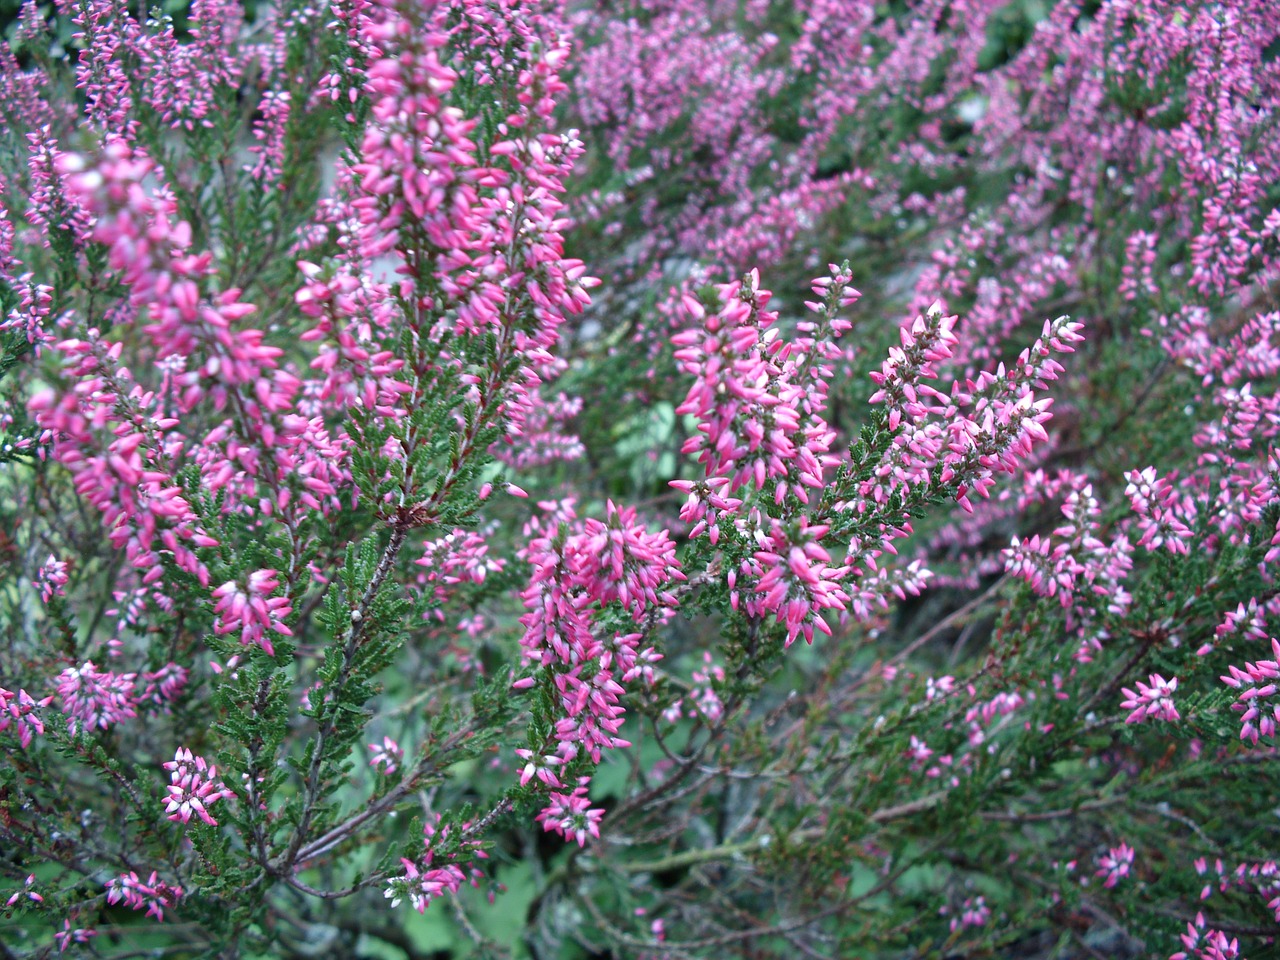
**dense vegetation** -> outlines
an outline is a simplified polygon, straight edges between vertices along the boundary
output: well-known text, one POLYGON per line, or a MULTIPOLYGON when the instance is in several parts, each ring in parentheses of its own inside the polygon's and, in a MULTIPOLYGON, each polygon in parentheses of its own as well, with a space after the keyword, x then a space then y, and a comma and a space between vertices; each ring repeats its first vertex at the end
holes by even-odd
POLYGON ((665 0, 577 5, 544 0, 338 0, 322 5, 204 0, 147 14, 125 0, 64 0, 13 10, 0 76, 0 956, 339 957, 1270 957, 1280 930, 1279 777, 1280 559, 1280 9, 1273 1, 665 0))

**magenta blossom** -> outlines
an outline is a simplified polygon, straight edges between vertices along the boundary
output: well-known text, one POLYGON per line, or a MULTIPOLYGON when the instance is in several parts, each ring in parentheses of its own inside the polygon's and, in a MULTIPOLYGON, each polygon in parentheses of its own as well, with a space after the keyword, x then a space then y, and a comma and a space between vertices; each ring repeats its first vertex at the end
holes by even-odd
POLYGON ((219 800, 234 797, 234 793, 218 780, 216 768, 200 756, 194 756, 188 748, 180 748, 176 751, 174 760, 165 763, 163 767, 171 772, 171 784, 167 787, 168 795, 164 800, 170 820, 188 823, 193 813, 209 825, 216 826, 218 822, 209 814, 209 808, 219 800))
POLYGON ((1137 693, 1128 688, 1121 688, 1126 698, 1120 706, 1131 711, 1125 723, 1139 723, 1149 719, 1158 719, 1168 721, 1174 721, 1180 718, 1173 701, 1173 695, 1177 688, 1179 680, 1175 677, 1167 681, 1158 674, 1150 674, 1149 683, 1137 682, 1137 693))

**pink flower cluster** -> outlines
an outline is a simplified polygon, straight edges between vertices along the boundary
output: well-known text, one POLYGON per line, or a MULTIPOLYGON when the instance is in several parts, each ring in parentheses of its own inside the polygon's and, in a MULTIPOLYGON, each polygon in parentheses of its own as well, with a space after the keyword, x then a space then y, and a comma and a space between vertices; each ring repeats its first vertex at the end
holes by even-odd
POLYGON ((106 883, 108 904, 123 904, 134 910, 145 910, 147 915, 163 923, 165 909, 171 909, 183 895, 182 887, 161 881, 154 870, 146 881, 141 880, 136 872, 131 871, 114 877, 106 883))
MULTIPOLYGON (((1233 870, 1226 869, 1221 858, 1216 858, 1211 869, 1217 874, 1217 882, 1206 881, 1199 898, 1203 901, 1209 899, 1215 888, 1221 893, 1236 890, 1250 892, 1265 900, 1267 908, 1280 924, 1280 865, 1274 860, 1269 860, 1238 863, 1233 870)), ((1208 858, 1200 857, 1194 863, 1196 873, 1202 877, 1211 872, 1208 858)))
POLYGON ((599 825, 605 810, 592 807, 587 792, 590 777, 581 779, 578 785, 568 793, 553 791, 549 794, 549 804, 537 815, 536 820, 543 824, 544 830, 556 833, 568 840, 576 841, 580 847, 585 845, 587 836, 599 838, 599 825))
POLYGON ((57 678, 57 693, 61 701, 63 713, 68 716, 68 732, 74 736, 82 727, 89 730, 106 729, 115 724, 136 717, 136 703, 135 688, 137 677, 135 673, 119 674, 109 671, 99 671, 91 661, 86 661, 80 668, 67 668, 57 678))
POLYGON ((1280 717, 1280 698, 1276 697, 1280 683, 1280 642, 1272 637, 1270 647, 1276 659, 1244 663, 1243 669, 1230 665, 1228 674, 1221 677, 1223 683, 1240 692, 1231 709, 1241 714, 1241 739, 1256 745, 1259 737, 1274 738, 1280 717))
POLYGON ((24 883, 22 888, 10 896, 6 902, 6 906, 12 907, 24 899, 32 903, 43 903, 44 897, 35 890, 36 879, 34 875, 28 875, 24 883))
POLYGON ((25 689, 19 689, 16 693, 0 687, 0 733, 14 726, 20 743, 24 750, 29 748, 34 737, 45 733, 45 728, 40 709, 49 705, 55 699, 51 695, 38 701, 30 696, 25 689))
MULTIPOLYGON (((729 477, 729 494, 749 483, 762 490, 767 486, 778 504, 790 494, 807 503, 810 490, 822 489, 824 469, 836 462, 828 453, 834 436, 820 415, 823 391, 810 391, 801 357, 812 357, 812 352, 796 353, 779 335, 776 312, 766 309, 772 294, 759 288, 759 273, 752 272, 744 280, 719 287, 713 313, 689 293, 681 301, 688 327, 671 338, 681 369, 697 378, 676 413, 694 415, 699 421, 698 431, 684 446, 683 453, 696 453, 709 478, 729 477)), ((829 336, 835 336, 849 324, 838 320, 829 326, 829 336)), ((841 285, 839 300, 851 302, 857 294, 841 285)), ((818 291, 828 293, 832 280, 826 277, 818 291)))
MULTIPOLYGON (((535 776, 549 786, 561 786, 554 769, 584 754, 599 764, 602 750, 630 745, 618 735, 625 713, 620 701, 627 682, 652 676, 651 664, 659 658, 652 649, 639 650, 643 634, 609 632, 600 638, 592 623, 603 606, 615 603, 638 623, 668 616, 675 600, 665 587, 683 578, 667 533, 649 534, 631 509, 619 509, 609 502, 605 520, 578 520, 571 501, 540 504, 549 514, 545 521, 532 521, 525 532, 531 538, 522 555, 535 566, 529 586, 521 593, 527 612, 520 620, 526 630, 521 641, 526 662, 534 666, 536 673, 517 682, 517 689, 545 683, 553 693, 558 712, 551 742, 542 751, 520 751, 526 763, 521 774, 522 785, 535 776)), ((565 816, 555 813, 576 805, 585 794, 585 789, 567 795, 553 793, 541 819, 548 830, 565 821, 565 816)))
POLYGON ((223 799, 234 798, 235 794, 217 779, 217 769, 201 756, 196 756, 186 747, 177 749, 173 760, 163 764, 163 768, 170 771, 170 781, 164 801, 169 820, 188 823, 194 813, 207 824, 215 827, 218 823, 209 812, 209 807, 223 799))
MULTIPOLYGON (((482 584, 490 574, 501 572, 506 567, 506 560, 492 555, 487 535, 479 532, 456 529, 449 534, 424 543, 423 556, 414 562, 425 570, 418 577, 419 586, 440 605, 444 604, 462 584, 482 584)), ((436 614, 443 616, 437 606, 436 614)))
POLYGON ((217 634, 238 634, 242 645, 257 645, 270 656, 275 655, 269 632, 291 637, 292 631, 283 621, 293 611, 288 598, 271 596, 280 586, 277 570, 263 569, 251 573, 245 586, 230 580, 211 592, 216 602, 213 609, 217 617, 214 629, 217 634))
POLYGON ((190 676, 190 670, 175 663, 167 663, 157 670, 142 672, 141 677, 147 684, 137 698, 138 703, 163 709, 173 702, 186 687, 190 676))
MULTIPOLYGON (((159 361, 176 356, 192 358, 206 356, 199 373, 230 386, 250 385, 266 398, 272 393, 269 376, 283 350, 262 344, 262 331, 235 328, 237 322, 256 311, 256 306, 240 302, 238 289, 203 297, 201 287, 211 270, 212 253, 191 254, 191 226, 185 221, 173 221, 178 203, 164 192, 148 193, 143 184, 148 176, 157 172, 154 162, 139 149, 117 141, 108 144, 104 157, 90 169, 82 158, 67 156, 62 163, 70 187, 97 219, 92 238, 109 247, 109 262, 130 290, 133 305, 146 313, 151 322, 142 329, 151 337, 159 361)), ((198 376, 192 375, 182 399, 188 409, 203 393, 198 376)))
POLYGON ((1124 842, 1113 848, 1099 858, 1099 867, 1094 876, 1105 877, 1103 885, 1106 889, 1113 887, 1123 878, 1128 876, 1135 859, 1135 851, 1124 842))
POLYGON ((403 760, 404 752, 397 742, 389 736, 385 736, 380 744, 368 744, 371 755, 368 765, 387 777, 394 774, 403 760))
MULTIPOLYGON (((967 696, 973 703, 964 710, 963 724, 947 721, 932 739, 954 742, 954 731, 964 733, 964 739, 950 752, 941 752, 931 747, 928 738, 912 734, 905 752, 909 770, 952 787, 958 786, 964 778, 981 769, 981 764, 999 751, 1012 732, 1033 729, 1031 719, 1022 719, 1028 711, 1023 709, 1046 694, 1063 701, 1068 695, 1042 681, 1039 690, 1029 690, 1024 693, 1016 690, 1001 691, 988 698, 977 699, 977 689, 972 683, 961 687, 953 676, 926 677, 923 686, 923 703, 967 696)), ((891 682, 900 676, 892 667, 883 670, 884 680, 891 682)), ((1042 735, 1052 731, 1052 725, 1041 725, 1034 728, 1042 735)), ((909 687, 901 693, 905 697, 914 697, 909 687)), ((909 674, 902 678, 910 682, 917 679, 909 674)), ((1061 687, 1061 677, 1056 677, 1054 686, 1061 687)))
POLYGON ((26 274, 11 283, 21 289, 21 299, 17 308, 11 310, 8 316, 0 320, 0 332, 11 330, 20 330, 24 332, 29 343, 42 345, 52 334, 45 329, 53 300, 53 289, 48 285, 35 283, 33 274, 26 274))
POLYGON ((73 473, 78 493, 100 510, 111 545, 124 549, 132 565, 142 573, 146 584, 164 577, 159 551, 168 552, 178 564, 198 578, 207 578, 207 571, 191 548, 217 543, 194 528, 194 514, 169 471, 167 455, 159 453, 163 433, 178 424, 174 419, 155 416, 158 396, 130 383, 130 374, 118 365, 122 344, 110 346, 98 339, 94 330, 88 340, 64 340, 55 347, 68 358, 67 374, 79 378, 78 389, 60 395, 51 389, 35 394, 28 407, 53 443, 53 455, 73 473), (115 422, 111 439, 100 445, 100 427, 115 422))
POLYGON ((1187 553, 1193 532, 1187 522, 1195 523, 1195 508, 1175 486, 1173 477, 1158 477, 1153 466, 1140 471, 1130 471, 1125 477, 1128 482, 1125 492, 1134 510, 1138 514, 1141 534, 1138 544, 1152 550, 1162 547, 1174 553, 1187 553))
POLYGON ((466 872, 462 867, 474 859, 487 859, 487 854, 480 847, 480 841, 466 838, 471 824, 462 824, 455 840, 450 825, 440 826, 440 816, 436 815, 423 825, 425 853, 417 860, 400 859, 406 873, 388 880, 384 896, 391 901, 391 907, 397 906, 406 898, 419 913, 424 912, 431 901, 447 893, 455 893, 468 878, 475 885, 481 874, 478 868, 472 867, 466 872), (449 849, 449 853, 441 855, 442 849, 449 849))
POLYGON ((829 452, 835 437, 823 418, 833 339, 850 326, 835 311, 857 300, 846 274, 833 265, 831 275, 814 281, 814 292, 825 300, 809 304, 820 319, 806 322, 801 340, 790 344, 778 336, 777 314, 766 309, 772 294, 760 288, 758 273, 719 288, 714 313, 689 293, 680 301, 687 328, 672 337, 677 362, 696 379, 676 412, 698 418, 697 433, 684 444, 683 453, 696 453, 707 477, 701 481, 673 481, 671 485, 689 495, 680 517, 694 524, 695 537, 706 533, 714 546, 720 540, 722 521, 731 520, 738 535, 752 539, 759 549, 726 572, 734 604, 753 617, 771 615, 787 625, 787 644, 801 634, 811 643, 814 629, 831 632, 819 610, 845 610, 850 597, 839 585, 851 568, 835 563, 821 541, 829 528, 805 515, 785 519, 764 513, 771 501, 775 510, 789 498, 808 506, 812 492, 825 488, 825 472, 840 461, 829 452), (760 497, 762 507, 743 510, 746 496, 760 497))
POLYGON ((881 405, 890 441, 868 478, 817 505, 806 491, 827 489, 829 470, 843 463, 832 451, 834 435, 823 417, 832 361, 840 355, 833 340, 850 325, 837 312, 858 299, 844 271, 833 265, 831 275, 814 280, 813 290, 824 301, 807 304, 820 318, 806 323, 803 337, 792 344, 781 338, 756 274, 718 289, 719 308, 714 312, 688 293, 680 301, 688 327, 672 337, 675 359, 696 379, 678 412, 697 417, 699 430, 684 446, 685 453, 697 453, 707 476, 702 480, 672 483, 689 497, 680 516, 716 544, 728 519, 740 538, 758 545, 752 554, 727 571, 733 602, 751 616, 773 616, 787 625, 787 644, 801 634, 811 643, 814 629, 830 633, 821 610, 864 612, 887 595, 918 593, 929 572, 915 563, 895 576, 882 571, 877 560, 911 529, 906 517, 889 515, 889 503, 942 482, 965 509, 972 509, 970 494, 988 497, 996 473, 1015 473, 1035 442, 1046 439, 1049 399, 1036 400, 1032 390, 1062 372, 1053 354, 1073 352, 1081 325, 1064 318, 1045 322, 1040 339, 1010 366, 953 384, 950 395, 931 385, 956 344, 955 319, 935 309, 900 329, 900 341, 872 377, 877 387, 869 402, 881 405), (860 523, 840 563, 823 543, 834 524, 848 525, 844 513, 860 523))
POLYGON ((60 953, 65 952, 72 944, 87 944, 92 937, 99 935, 97 931, 91 928, 82 928, 72 927, 70 917, 63 920, 63 929, 55 932, 54 937, 60 953))
POLYGON ((718 723, 724 716, 724 703, 716 689, 727 679, 723 665, 717 662, 710 651, 703 651, 701 666, 691 671, 690 678, 692 683, 687 696, 675 698, 663 712, 663 718, 670 723, 677 723, 683 715, 712 724, 718 723))
MULTIPOLYGON (((315 367, 326 375, 320 396, 359 405, 385 418, 400 459, 411 457, 419 440, 403 421, 429 383, 458 382, 476 411, 470 434, 501 418, 508 462, 534 464, 545 456, 574 455, 576 441, 558 431, 562 403, 544 401, 539 388, 564 368, 552 355, 565 315, 578 313, 589 301, 582 262, 563 258, 562 184, 583 146, 572 136, 545 132, 557 96, 567 88, 556 74, 569 50, 551 18, 524 18, 517 9, 496 11, 475 0, 463 0, 456 22, 449 4, 408 15, 393 3, 339 8, 337 15, 370 59, 364 70, 352 68, 371 104, 372 120, 366 127, 357 162, 339 170, 338 190, 326 217, 343 235, 341 256, 323 264, 301 263, 308 282, 296 297, 302 312, 318 322, 303 338, 322 341, 315 367), (457 73, 440 52, 452 43, 475 51, 469 83, 520 86, 519 110, 497 120, 493 140, 476 140, 479 121, 452 104, 457 73), (398 259, 398 281, 384 281, 386 256, 398 259), (411 357, 398 356, 406 329, 417 345, 411 357), (445 354, 436 348, 448 338, 452 344, 445 354), (514 376, 505 366, 518 359, 514 376)), ((334 75, 325 80, 335 99, 346 79, 334 75)))
MULTIPOLYGON (((949 925, 952 932, 965 927, 984 927, 991 918, 992 912, 982 895, 965 899, 957 917, 952 918, 949 925)), ((940 912, 947 913, 947 907, 940 912)))
MULTIPOLYGON (((994 19, 1015 15, 1006 0, 802 1, 792 9, 755 1, 635 0, 621 18, 611 4, 363 0, 263 13, 250 30, 237 0, 195 0, 185 31, 164 18, 140 23, 122 0, 57 1, 75 27, 77 103, 59 103, 57 78, 0 45, 0 127, 27 151, 0 185, 0 283, 13 307, 0 329, 32 357, 16 378, 37 429, 17 444, 64 469, 124 567, 64 552, 84 530, 43 516, 51 539, 21 561, 38 628, 59 626, 66 651, 39 637, 16 694, 0 687, 0 734, 30 750, 56 700, 74 737, 95 737, 212 679, 216 708, 266 730, 278 701, 305 705, 279 738, 223 753, 221 725, 188 741, 235 763, 247 806, 287 832, 238 845, 272 883, 319 850, 336 851, 421 784, 393 738, 367 744, 368 807, 335 822, 323 806, 370 734, 344 728, 373 683, 359 672, 392 644, 376 615, 408 569, 419 613, 405 658, 427 675, 446 650, 467 666, 432 677, 431 696, 460 697, 505 622, 513 555, 526 564, 515 691, 526 692, 528 736, 499 745, 519 777, 483 819, 424 826, 424 852, 387 883, 386 897, 417 909, 477 878, 483 835, 517 796, 541 795, 541 828, 583 848, 602 834, 589 771, 624 740, 628 693, 653 694, 651 717, 706 733, 705 784, 730 775, 709 750, 733 717, 759 651, 693 646, 688 682, 655 683, 676 609, 696 589, 773 648, 858 620, 868 645, 884 641, 889 602, 919 595, 933 579, 971 589, 1007 573, 1044 599, 1026 632, 1005 617, 987 665, 972 681, 879 667, 816 723, 852 716, 900 675, 904 716, 937 726, 889 730, 903 785, 948 791, 1024 734, 1058 741, 1046 711, 1097 680, 1112 632, 1152 598, 1130 580, 1202 559, 1223 565, 1133 635, 1146 644, 1096 703, 1121 701, 1134 739, 1189 712, 1197 662, 1225 671, 1246 744, 1274 738, 1280 715, 1280 642, 1271 638, 1280 492, 1280 313, 1263 310, 1280 275, 1277 13, 1272 0, 1060 2, 990 63, 994 19), (1186 444, 1177 463, 1054 469, 1090 448, 1051 428, 1048 389, 1083 336, 1066 309, 1096 321, 1100 359, 1121 345, 1164 359, 1134 405, 1187 401, 1186 444), (652 463, 673 463, 682 439, 687 558, 661 495, 640 511, 615 503, 613 479, 578 464, 601 417, 564 385, 592 381, 601 356, 629 368, 627 403, 673 415, 652 463), (867 358, 847 316, 884 249, 909 261, 867 299, 894 310, 887 356, 867 358), (100 575, 117 601, 107 652, 161 669, 104 670, 96 617, 85 642, 62 620, 100 575), (577 325, 570 355, 555 355, 595 283, 564 243, 574 219, 618 291, 577 325), (759 265, 788 277, 819 272, 837 238, 866 262, 828 266, 801 312, 762 288, 759 265), (316 203, 304 195, 319 168, 300 155, 332 120, 348 145, 316 203), (895 557, 917 517, 946 499, 965 510, 911 557, 895 557), (547 497, 520 536, 507 537, 494 487, 525 497, 513 479, 547 497), (210 660, 199 644, 210 634, 263 650, 210 660), (285 642, 335 610, 343 636, 285 642), (325 29, 324 56, 297 70, 298 40, 325 29), (596 151, 555 122, 568 111, 594 132, 596 151), (1266 639, 1275 658, 1218 665, 1266 639), (1194 660, 1182 637, 1220 624, 1194 660), (1031 630, 1071 644, 1040 658, 1031 630), (865 399, 871 413, 856 444, 846 433, 865 399), (577 43, 577 91, 560 75, 577 43), (426 538, 416 571, 400 547, 426 538), (1032 528, 1021 515, 1041 506, 1054 517, 1032 528), (660 381, 674 368, 685 378, 671 398, 660 381), (389 543, 366 564, 358 541, 389 543), (270 806, 276 768, 292 781, 270 806), (1035 339, 1009 363, 1003 350, 1035 339)), ((183 746, 168 763, 167 819, 216 827, 215 804, 236 797, 210 762, 183 746)), ((107 899, 162 919, 183 888, 124 872, 108 883, 107 899)), ((1179 958, 1236 956, 1237 943, 1196 917, 1179 958)), ((1098 857, 1095 887, 1128 889, 1136 852, 1124 842, 1098 857)), ((969 897, 950 920, 951 932, 979 938, 993 916, 983 897, 969 897)), ((1268 860, 1235 872, 1280 911, 1280 878, 1268 860)), ((1112 390, 1081 371, 1064 395, 1091 416, 1112 390)), ((15 50, 46 43, 43 7, 25 5, 15 50)), ((54 934, 61 950, 94 935, 71 922, 54 934)), ((32 875, 9 906, 44 903, 32 875)))
POLYGON ((1060 469, 1052 477, 1039 470, 1028 472, 1023 479, 1023 490, 1017 501, 1020 510, 1065 495, 1061 510, 1068 521, 1053 530, 1051 536, 1034 535, 1023 541, 1015 535, 1011 547, 1003 551, 1005 571, 1028 582, 1039 596, 1058 597, 1079 644, 1074 657, 1081 662, 1089 662, 1101 648, 1107 632, 1102 623, 1108 618, 1125 614, 1133 600, 1124 584, 1132 568, 1132 545, 1125 527, 1114 531, 1108 543, 1102 539, 1102 508, 1087 477, 1073 471, 1060 469))
POLYGON ((38 572, 37 581, 42 599, 45 603, 49 603, 53 596, 65 596, 64 588, 69 580, 68 562, 57 560, 51 554, 38 572))
POLYGON ((1186 932, 1179 937, 1186 949, 1170 955, 1169 960, 1242 960, 1238 939, 1220 930, 1209 927, 1203 913, 1198 912, 1193 922, 1188 922, 1186 932))
POLYGON ((1150 719, 1173 721, 1181 719, 1172 699, 1179 683, 1176 677, 1167 681, 1158 674, 1150 674, 1149 683, 1136 682, 1137 692, 1126 687, 1121 689, 1126 698, 1121 704, 1122 708, 1132 711, 1126 719, 1126 723, 1140 723, 1150 719))

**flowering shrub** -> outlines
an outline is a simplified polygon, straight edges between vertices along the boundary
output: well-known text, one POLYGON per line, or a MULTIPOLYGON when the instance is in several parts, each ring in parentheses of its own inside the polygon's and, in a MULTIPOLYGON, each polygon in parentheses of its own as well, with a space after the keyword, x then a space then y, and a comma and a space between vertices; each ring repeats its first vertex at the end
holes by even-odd
POLYGON ((1275 808, 1280 710, 1280 451, 1280 11, 1271 0, 1110 0, 1100 3, 641 0, 624 8, 533 0, 334 0, 321 6, 206 1, 145 19, 120 0, 24 4, 0 60, 0 660, 0 944, 9 955, 336 956, 1148 956, 1215 959, 1273 952, 1280 924, 1275 808))

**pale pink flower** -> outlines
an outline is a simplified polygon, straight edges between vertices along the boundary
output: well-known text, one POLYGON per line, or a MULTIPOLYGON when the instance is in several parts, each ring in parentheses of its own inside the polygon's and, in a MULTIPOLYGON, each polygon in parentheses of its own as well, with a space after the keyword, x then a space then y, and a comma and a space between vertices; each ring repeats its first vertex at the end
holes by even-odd
POLYGON ((1123 842, 1119 846, 1111 848, 1108 853, 1099 858, 1100 867, 1094 875, 1105 878, 1103 885, 1106 889, 1116 885, 1120 879, 1129 875, 1130 869, 1134 862, 1135 853, 1133 849, 1123 842))
POLYGON ((64 588, 69 579, 68 566, 67 562, 55 559, 51 554, 46 561, 40 568, 37 574, 37 583, 39 587, 42 600, 47 603, 55 596, 65 596, 64 588))
POLYGON ((369 744, 368 748, 372 754, 368 764, 382 774, 388 776, 394 773, 398 768, 398 764, 403 761, 404 752, 397 742, 388 736, 384 736, 381 744, 369 744))
POLYGON ((174 761, 165 762, 164 768, 170 771, 171 784, 167 788, 168 795, 164 800, 170 820, 188 823, 193 813, 209 825, 217 825, 217 821, 209 814, 209 807, 220 800, 234 797, 234 793, 218 780, 216 767, 210 764, 201 756, 194 756, 186 747, 176 750, 174 761))
POLYGON ((1128 688, 1121 688, 1126 698, 1120 706, 1131 711, 1125 723, 1139 723, 1150 718, 1171 721, 1180 719, 1173 700, 1173 695, 1177 688, 1179 680, 1175 677, 1167 681, 1158 674, 1150 674, 1149 683, 1137 682, 1137 693, 1128 688))

